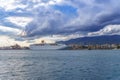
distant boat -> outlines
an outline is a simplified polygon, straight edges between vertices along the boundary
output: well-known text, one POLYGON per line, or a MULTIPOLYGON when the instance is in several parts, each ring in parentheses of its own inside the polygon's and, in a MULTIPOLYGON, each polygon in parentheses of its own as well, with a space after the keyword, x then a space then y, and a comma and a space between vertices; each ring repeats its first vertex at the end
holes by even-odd
POLYGON ((43 39, 40 44, 34 44, 30 45, 30 49, 33 50, 57 50, 62 49, 68 47, 64 44, 60 44, 54 43, 45 43, 43 39))

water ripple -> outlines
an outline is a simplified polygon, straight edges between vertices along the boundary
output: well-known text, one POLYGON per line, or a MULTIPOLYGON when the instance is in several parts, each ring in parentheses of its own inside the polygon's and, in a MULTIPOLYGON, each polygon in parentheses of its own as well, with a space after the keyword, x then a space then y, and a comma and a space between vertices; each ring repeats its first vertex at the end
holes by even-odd
POLYGON ((119 80, 120 78, 120 62, 119 64, 120 59, 120 55, 119 50, 103 51, 98 51, 100 50, 94 51, 71 51, 36 51, 16 50, 11 50, 9 51, 0 51, 0 80, 119 80))

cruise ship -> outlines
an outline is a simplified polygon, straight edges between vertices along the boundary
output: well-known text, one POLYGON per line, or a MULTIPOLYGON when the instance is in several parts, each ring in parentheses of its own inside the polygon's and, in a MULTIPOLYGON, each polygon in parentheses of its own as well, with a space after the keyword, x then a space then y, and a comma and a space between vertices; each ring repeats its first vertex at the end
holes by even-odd
POLYGON ((43 39, 40 44, 34 44, 30 45, 30 49, 33 50, 57 50, 62 49, 68 46, 64 45, 66 44, 62 44, 52 43, 45 43, 43 39))

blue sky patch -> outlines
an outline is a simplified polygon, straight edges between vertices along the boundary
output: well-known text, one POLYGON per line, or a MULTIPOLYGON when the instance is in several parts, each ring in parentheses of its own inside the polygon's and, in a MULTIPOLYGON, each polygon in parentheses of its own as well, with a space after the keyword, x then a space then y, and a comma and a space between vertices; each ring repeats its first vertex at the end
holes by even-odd
POLYGON ((61 5, 63 6, 57 5, 56 6, 55 4, 54 9, 58 10, 67 15, 76 15, 77 13, 77 8, 71 7, 73 6, 65 5, 61 5))

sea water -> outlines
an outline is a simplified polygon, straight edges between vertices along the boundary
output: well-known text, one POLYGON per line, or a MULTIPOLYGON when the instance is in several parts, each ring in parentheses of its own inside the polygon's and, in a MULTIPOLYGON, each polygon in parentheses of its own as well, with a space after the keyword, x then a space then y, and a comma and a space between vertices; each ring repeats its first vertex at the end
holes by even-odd
POLYGON ((120 80, 120 50, 74 50, 43 50, 39 51, 25 50, 0 50, 0 80, 120 80))

